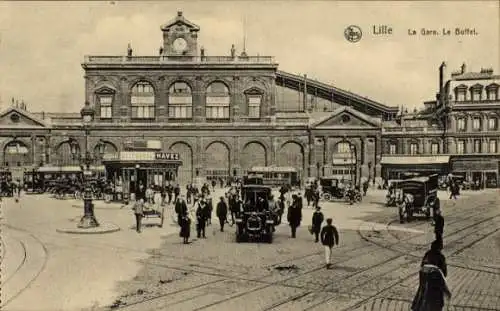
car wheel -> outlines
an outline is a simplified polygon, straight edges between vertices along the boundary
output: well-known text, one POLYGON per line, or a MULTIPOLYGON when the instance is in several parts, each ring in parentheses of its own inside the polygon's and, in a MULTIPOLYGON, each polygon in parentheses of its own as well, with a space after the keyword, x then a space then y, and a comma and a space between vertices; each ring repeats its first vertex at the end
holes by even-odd
POLYGON ((331 195, 328 193, 324 193, 323 192, 322 197, 325 201, 330 201, 331 199, 331 195))

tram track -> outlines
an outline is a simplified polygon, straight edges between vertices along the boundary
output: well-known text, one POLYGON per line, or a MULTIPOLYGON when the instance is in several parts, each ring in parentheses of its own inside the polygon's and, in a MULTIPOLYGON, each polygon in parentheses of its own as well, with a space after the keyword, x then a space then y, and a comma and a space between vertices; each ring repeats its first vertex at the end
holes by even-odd
MULTIPOLYGON (((376 242, 366 238, 361 232, 360 228, 358 228, 358 233, 364 240, 380 247, 381 248, 391 250, 400 254, 395 256, 393 260, 404 257, 410 257, 409 262, 418 263, 421 257, 406 251, 401 251, 393 248, 394 246, 415 238, 415 235, 405 239, 398 239, 398 241, 389 245, 376 242)), ((358 302, 352 306, 343 309, 342 311, 350 311, 356 309, 385 292, 406 281, 418 275, 418 271, 417 273, 411 273, 382 289, 358 302)), ((478 238, 454 250, 449 256, 451 257, 459 253, 477 243, 500 231, 500 227, 496 229, 491 230, 483 234, 478 238)), ((494 219, 500 216, 500 214, 498 214, 475 222, 465 228, 460 229, 446 236, 446 238, 494 219)), ((380 276, 378 274, 374 277, 370 278, 364 282, 343 290, 341 293, 348 293, 353 289, 361 287, 374 281, 380 276)), ((335 297, 326 299, 307 307, 301 310, 312 310, 331 301, 336 299, 335 297)), ((298 298, 292 297, 288 300, 286 300, 277 305, 264 310, 266 311, 275 310, 279 307, 295 302, 298 298)), ((496 275, 499 275, 500 273, 471 268, 455 264, 450 264, 448 265, 458 267, 463 269, 489 273, 496 275)), ((477 214, 468 217, 457 219, 451 223, 457 223, 469 220, 477 216, 481 212, 477 212, 477 214)), ((385 261, 373 266, 375 268, 386 263, 385 261)), ((473 234, 482 230, 481 229, 477 229, 470 233, 473 234)), ((360 272, 363 273, 371 269, 370 268, 360 272)), ((485 203, 482 207, 488 206, 485 203)), ((462 238, 462 237, 454 240, 456 241, 462 238)))

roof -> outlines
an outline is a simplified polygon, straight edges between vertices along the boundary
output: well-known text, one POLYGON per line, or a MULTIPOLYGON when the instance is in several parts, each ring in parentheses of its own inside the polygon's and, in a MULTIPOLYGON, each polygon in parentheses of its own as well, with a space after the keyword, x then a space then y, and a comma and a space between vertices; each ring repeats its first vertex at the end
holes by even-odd
POLYGON ((22 115, 36 123, 37 123, 41 126, 43 126, 48 127, 50 122, 50 121, 42 119, 36 115, 27 111, 26 110, 11 106, 1 112, 0 113, 0 117, 2 117, 12 112, 13 111, 21 115, 22 115))
POLYGON ((169 29, 173 26, 177 24, 183 24, 190 28, 191 30, 195 31, 199 31, 200 27, 184 18, 182 11, 178 11, 176 17, 165 24, 162 25, 160 29, 164 31, 169 29))
POLYGON ((294 172, 298 171, 294 168, 292 167, 282 167, 274 166, 262 167, 254 166, 256 167, 252 167, 250 171, 261 172, 294 172))
POLYGON ((500 75, 493 75, 492 73, 482 72, 468 72, 458 75, 452 76, 452 80, 469 80, 488 79, 499 79, 500 75))
POLYGON ((411 165, 430 164, 445 164, 449 163, 450 156, 383 156, 380 163, 383 164, 411 165))
POLYGON ((313 127, 317 126, 326 121, 345 112, 349 113, 363 121, 367 123, 377 127, 381 125, 381 121, 379 119, 371 117, 367 115, 362 113, 351 107, 347 106, 342 106, 338 108, 331 112, 326 115, 323 112, 323 117, 319 117, 319 114, 318 115, 319 118, 316 120, 311 119, 311 126, 313 127))

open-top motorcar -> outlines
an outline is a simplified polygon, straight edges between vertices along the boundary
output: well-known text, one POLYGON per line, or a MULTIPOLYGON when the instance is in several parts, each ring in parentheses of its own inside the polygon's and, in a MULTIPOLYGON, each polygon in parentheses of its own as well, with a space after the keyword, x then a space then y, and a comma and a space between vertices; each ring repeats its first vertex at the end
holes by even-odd
POLYGON ((431 218, 431 212, 432 206, 437 199, 438 183, 438 175, 434 174, 426 177, 418 177, 402 181, 398 185, 403 194, 402 198, 398 203, 398 207, 400 222, 402 223, 411 221, 416 214, 423 215, 427 218, 431 218))
POLYGON ((269 206, 269 200, 271 193, 271 188, 263 185, 247 185, 249 184, 243 186, 241 191, 242 205, 235 218, 236 228, 236 241, 240 242, 251 239, 257 239, 272 243, 273 239, 273 235, 275 228, 280 222, 282 211, 276 210, 271 210, 269 206))

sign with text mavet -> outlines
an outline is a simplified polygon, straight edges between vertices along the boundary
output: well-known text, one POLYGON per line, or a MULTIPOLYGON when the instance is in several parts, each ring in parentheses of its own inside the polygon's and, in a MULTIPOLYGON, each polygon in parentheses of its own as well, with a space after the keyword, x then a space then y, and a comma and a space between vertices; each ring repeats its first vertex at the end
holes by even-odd
POLYGON ((167 160, 176 161, 180 160, 179 154, 177 153, 155 152, 155 159, 158 160, 167 160))

